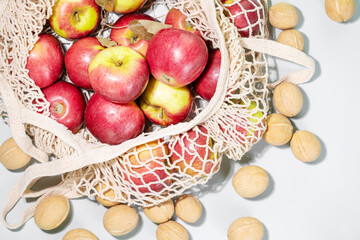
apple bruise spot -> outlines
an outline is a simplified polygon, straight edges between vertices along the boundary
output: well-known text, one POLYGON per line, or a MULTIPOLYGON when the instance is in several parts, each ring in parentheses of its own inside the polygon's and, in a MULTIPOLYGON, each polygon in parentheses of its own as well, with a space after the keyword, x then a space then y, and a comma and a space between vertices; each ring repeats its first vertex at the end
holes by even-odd
POLYGON ((165 74, 162 74, 162 78, 168 82, 171 83, 175 80, 173 78, 165 74))

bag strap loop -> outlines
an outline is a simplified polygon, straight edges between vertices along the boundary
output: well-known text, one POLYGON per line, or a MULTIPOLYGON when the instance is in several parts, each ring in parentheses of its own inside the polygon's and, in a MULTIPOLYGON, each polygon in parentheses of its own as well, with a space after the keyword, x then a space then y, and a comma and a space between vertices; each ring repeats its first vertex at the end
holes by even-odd
POLYGON ((299 84, 308 82, 311 79, 315 72, 315 61, 310 57, 303 52, 287 45, 279 43, 275 41, 264 39, 246 38, 242 38, 241 41, 242 47, 258 52, 267 54, 286 60, 293 62, 306 67, 306 69, 295 72, 288 75, 276 82, 268 84, 268 89, 274 89, 278 85, 283 82, 291 82, 295 84, 299 84))

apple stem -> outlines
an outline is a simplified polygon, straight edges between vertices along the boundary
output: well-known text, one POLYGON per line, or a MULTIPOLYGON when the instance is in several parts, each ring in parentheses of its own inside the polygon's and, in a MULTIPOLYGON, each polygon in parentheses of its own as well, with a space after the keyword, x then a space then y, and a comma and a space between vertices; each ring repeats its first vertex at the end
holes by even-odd
POLYGON ((79 12, 78 14, 77 10, 74 14, 74 15, 76 22, 80 22, 79 12))
POLYGON ((161 109, 159 114, 159 118, 162 119, 163 119, 164 113, 163 111, 165 110, 161 109))

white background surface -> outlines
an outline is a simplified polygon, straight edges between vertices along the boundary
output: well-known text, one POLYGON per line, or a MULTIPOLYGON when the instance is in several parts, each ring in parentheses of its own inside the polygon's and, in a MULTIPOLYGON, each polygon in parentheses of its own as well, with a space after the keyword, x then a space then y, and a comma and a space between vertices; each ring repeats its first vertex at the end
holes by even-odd
MULTIPOLYGON (((295 159, 289 147, 271 147, 262 141, 246 156, 249 162, 263 167, 271 177, 270 187, 263 195, 253 200, 246 200, 237 195, 231 184, 232 175, 242 166, 249 163, 234 162, 225 158, 221 170, 211 181, 213 185, 203 191, 199 197, 204 207, 203 218, 196 224, 190 225, 176 219, 187 228, 192 240, 211 239, 217 240, 226 239, 227 230, 232 221, 243 216, 253 216, 263 222, 266 230, 265 239, 278 240, 356 240, 360 239, 360 153, 359 140, 360 130, 358 126, 360 103, 360 81, 358 72, 360 68, 360 18, 360 1, 356 0, 357 7, 355 15, 348 24, 335 23, 327 17, 324 7, 324 0, 306 1, 286 0, 301 10, 301 20, 297 28, 305 35, 306 45, 305 52, 317 59, 317 73, 311 82, 301 86, 304 95, 305 105, 300 115, 292 120, 297 129, 313 131, 321 140, 323 150, 320 159, 312 164, 305 164, 295 159)), ((37 228, 32 218, 21 230, 11 232, 0 223, 0 239, 10 240, 15 239, 61 239, 68 230, 80 227, 89 229, 97 235, 99 239, 132 239, 136 240, 155 239, 156 225, 149 221, 142 211, 138 228, 131 234, 123 237, 115 238, 108 234, 102 226, 102 218, 106 209, 97 203, 84 199, 71 201, 72 210, 70 223, 64 228, 55 232, 47 233, 37 228)), ((12 187, 24 172, 10 172, 0 165, 0 205, 2 209, 12 187)), ((280 76, 300 68, 282 61, 276 60, 280 76)), ((9 128, 0 121, 0 143, 11 136, 9 128)), ((18 220, 22 211, 21 206, 8 216, 11 221, 18 220)))

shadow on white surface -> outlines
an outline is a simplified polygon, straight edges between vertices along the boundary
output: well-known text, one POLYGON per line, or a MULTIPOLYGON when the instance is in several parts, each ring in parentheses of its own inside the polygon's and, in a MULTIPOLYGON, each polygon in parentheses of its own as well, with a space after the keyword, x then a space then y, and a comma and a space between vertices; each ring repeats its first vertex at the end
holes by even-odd
POLYGON ((254 164, 263 157, 267 150, 268 151, 271 146, 268 144, 262 139, 258 142, 258 143, 254 145, 250 151, 246 153, 243 157, 239 162, 239 163, 241 166, 245 166, 254 164))
POLYGON ((29 163, 25 166, 19 169, 14 170, 10 170, 8 169, 10 172, 15 173, 20 173, 25 172, 26 169, 30 166, 36 163, 37 162, 36 160, 32 158, 29 163))
MULTIPOLYGON (((295 120, 304 118, 308 113, 310 109, 311 105, 310 102, 311 102, 306 92, 299 86, 300 89, 303 96, 303 106, 299 114, 298 114, 294 117, 293 117, 289 120, 294 119, 296 119, 295 120)), ((292 123, 294 124, 293 121, 292 123)))
POLYGON ((346 23, 341 23, 344 24, 351 24, 357 22, 360 18, 360 0, 355 0, 355 12, 352 18, 346 23))
POLYGON ((264 234, 264 236, 262 240, 269 240, 269 232, 267 228, 263 222, 264 234))
POLYGON ((185 193, 188 193, 193 195, 200 199, 201 198, 205 195, 220 192, 231 178, 234 172, 234 168, 232 164, 233 160, 231 160, 226 156, 224 154, 219 171, 205 184, 199 184, 185 191, 185 193))
POLYGON ((296 6, 294 6, 296 9, 298 13, 299 17, 299 19, 297 25, 294 27, 297 29, 301 29, 299 28, 303 27, 305 20, 304 16, 301 10, 302 9, 300 9, 296 6))

